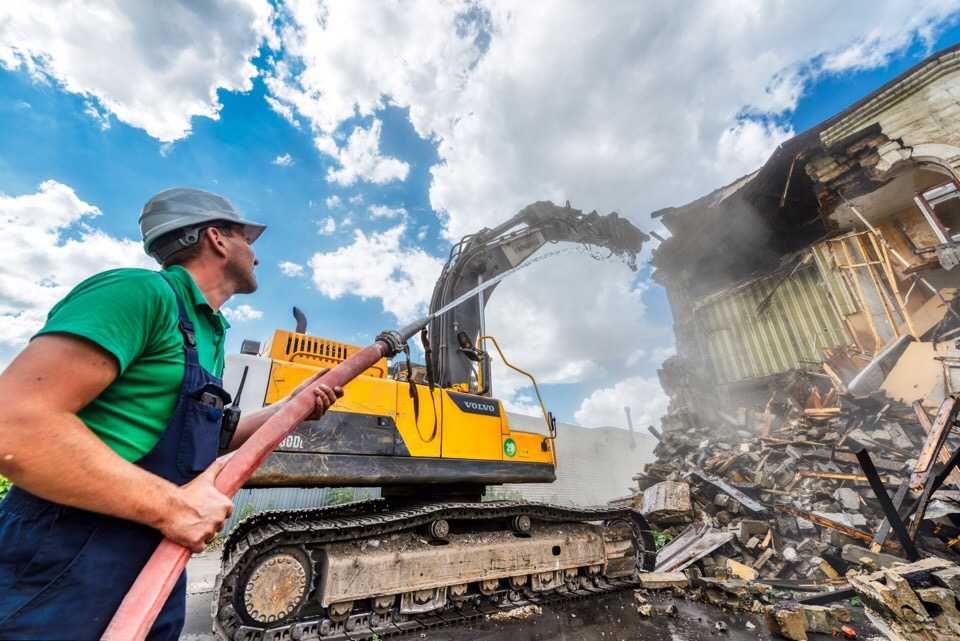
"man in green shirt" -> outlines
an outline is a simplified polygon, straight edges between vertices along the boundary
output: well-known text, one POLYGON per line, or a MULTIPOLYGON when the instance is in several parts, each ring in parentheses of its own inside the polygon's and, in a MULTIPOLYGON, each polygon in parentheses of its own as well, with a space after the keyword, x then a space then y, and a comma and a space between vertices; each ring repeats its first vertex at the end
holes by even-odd
MULTIPOLYGON (((242 418, 233 434, 223 432, 223 409, 230 397, 221 387, 227 321, 219 310, 235 294, 252 293, 257 288, 253 244, 265 226, 242 219, 226 199, 197 189, 171 189, 154 196, 144 207, 140 221, 146 251, 163 265, 162 272, 118 268, 84 280, 50 311, 46 324, 0 376, 0 472, 15 484, 0 506, 0 639, 98 639, 142 565, 163 536, 198 552, 216 535, 231 512, 232 502, 212 484, 225 460, 216 458, 220 445, 239 446, 277 410, 281 403, 242 418)), ((185 580, 183 576, 150 632, 150 639, 176 640, 183 623, 185 580)), ((312 384, 318 417, 343 391, 312 384)))

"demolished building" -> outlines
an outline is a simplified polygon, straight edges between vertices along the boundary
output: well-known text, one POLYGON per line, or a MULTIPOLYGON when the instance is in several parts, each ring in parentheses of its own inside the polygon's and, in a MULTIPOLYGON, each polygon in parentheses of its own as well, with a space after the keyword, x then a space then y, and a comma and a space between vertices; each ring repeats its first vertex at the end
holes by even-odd
POLYGON ((950 469, 960 460, 953 432, 960 409, 960 161, 960 46, 931 56, 840 113, 782 143, 760 169, 688 204, 652 214, 671 233, 653 253, 654 279, 666 289, 673 317, 677 351, 658 372, 671 404, 658 432, 657 459, 637 474, 632 502, 671 542, 660 552, 657 571, 754 581, 785 588, 826 590, 848 584, 845 575, 931 555, 956 559, 960 543, 960 474, 950 469))
MULTIPOLYGON (((790 371, 822 368, 844 385, 859 368, 898 337, 928 338, 942 319, 960 281, 960 197, 960 50, 953 48, 934 55, 840 113, 781 144, 761 169, 685 206, 664 209, 652 214, 673 234, 656 249, 654 278, 666 289, 673 315, 678 355, 663 368, 661 379, 668 392, 693 387, 719 388, 722 396, 750 397, 790 371), (702 380, 688 379, 692 372, 703 372, 702 380)), ((935 395, 923 397, 928 406, 939 404, 935 395)), ((953 356, 945 352, 945 369, 953 356)))

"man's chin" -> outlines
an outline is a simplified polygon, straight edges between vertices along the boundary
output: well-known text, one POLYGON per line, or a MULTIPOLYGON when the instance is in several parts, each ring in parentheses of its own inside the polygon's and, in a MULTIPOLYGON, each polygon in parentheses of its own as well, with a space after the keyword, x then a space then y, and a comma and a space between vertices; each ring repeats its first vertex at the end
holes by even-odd
POLYGON ((239 286, 235 293, 242 294, 251 294, 255 292, 258 288, 258 283, 255 276, 251 275, 249 278, 245 278, 241 283, 240 288, 239 286))

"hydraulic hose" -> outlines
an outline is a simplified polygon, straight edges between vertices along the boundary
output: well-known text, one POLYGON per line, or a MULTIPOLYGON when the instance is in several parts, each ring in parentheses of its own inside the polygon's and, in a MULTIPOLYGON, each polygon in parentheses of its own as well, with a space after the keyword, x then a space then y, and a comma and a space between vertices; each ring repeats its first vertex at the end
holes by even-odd
MULTIPOLYGON (((346 359, 319 378, 315 385, 302 391, 287 401, 283 407, 260 427, 247 441, 234 452, 215 480, 215 487, 226 496, 232 497, 287 435, 313 412, 315 405, 313 387, 322 384, 332 387, 344 386, 382 358, 395 356, 407 341, 428 323, 428 319, 424 318, 401 329, 381 333, 372 344, 346 359)), ((102 636, 102 641, 139 641, 145 639, 191 556, 188 549, 165 538, 158 546, 134 582, 102 636)))

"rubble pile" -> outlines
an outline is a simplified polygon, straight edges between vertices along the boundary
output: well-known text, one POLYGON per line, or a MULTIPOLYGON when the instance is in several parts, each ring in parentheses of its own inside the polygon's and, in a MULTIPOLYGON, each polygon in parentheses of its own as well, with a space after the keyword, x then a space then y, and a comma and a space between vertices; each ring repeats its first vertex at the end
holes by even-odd
MULTIPOLYGON (((677 411, 664 418, 655 460, 633 479, 637 482, 631 501, 670 542, 658 555, 658 571, 680 571, 694 564, 707 576, 732 576, 746 580, 761 578, 828 582, 841 580, 845 571, 868 557, 876 568, 904 558, 894 535, 874 540, 884 529, 885 514, 851 448, 858 444, 865 447, 891 498, 904 482, 920 483, 917 470, 932 427, 921 423, 917 408, 892 400, 879 391, 861 398, 842 392, 829 376, 816 372, 797 371, 790 382, 774 391, 762 412, 699 411, 696 422, 685 412, 677 411)), ((924 522, 919 541, 928 553, 951 555, 959 530, 940 517, 960 510, 954 490, 940 489, 926 516, 938 518, 937 523, 924 522)), ((905 492, 908 505, 915 497, 905 492)))
POLYGON ((959 445, 951 434, 960 410, 960 397, 950 394, 906 404, 879 386, 896 373, 897 357, 888 355, 876 382, 862 383, 872 364, 842 369, 827 358, 822 370, 794 371, 751 409, 701 401, 694 410, 681 394, 672 394, 671 413, 662 420, 662 431, 650 428, 659 441, 655 460, 634 477, 637 485, 628 501, 652 524, 659 547, 655 573, 644 581, 644 590, 665 589, 724 608, 765 615, 771 631, 789 639, 805 640, 810 632, 852 637, 855 633, 843 600, 859 595, 874 626, 892 639, 956 639, 960 633, 955 596, 960 593, 960 505, 960 478, 951 455, 959 445), (886 508, 876 492, 882 486, 886 508), (887 515, 900 514, 893 526, 887 515))

